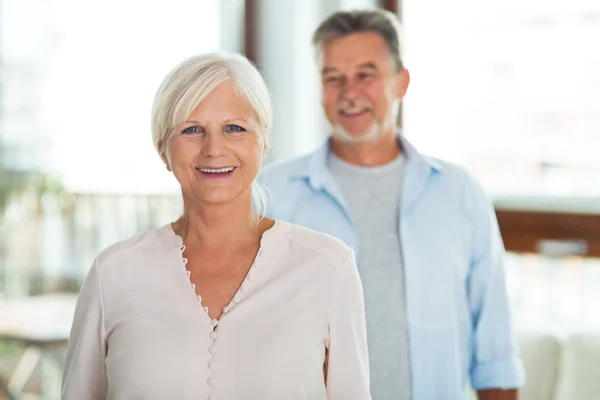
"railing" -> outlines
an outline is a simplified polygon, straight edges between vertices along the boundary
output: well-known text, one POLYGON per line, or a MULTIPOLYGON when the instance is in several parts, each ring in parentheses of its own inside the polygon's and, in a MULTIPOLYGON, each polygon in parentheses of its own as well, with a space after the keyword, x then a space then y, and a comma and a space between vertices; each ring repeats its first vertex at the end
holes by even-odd
POLYGON ((180 196, 173 195, 74 194, 70 193, 41 195, 33 192, 27 192, 11 199, 0 223, 0 296, 5 298, 18 297, 58 290, 76 290, 96 255, 104 248, 116 242, 175 220, 182 212, 180 196))

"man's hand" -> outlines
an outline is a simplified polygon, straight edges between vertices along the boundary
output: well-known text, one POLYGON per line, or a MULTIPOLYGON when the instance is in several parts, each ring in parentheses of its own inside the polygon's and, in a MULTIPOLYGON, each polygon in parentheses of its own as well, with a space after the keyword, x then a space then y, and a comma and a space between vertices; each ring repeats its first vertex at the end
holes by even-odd
POLYGON ((508 390, 490 389, 488 390, 482 390, 477 392, 479 400, 518 400, 518 391, 513 389, 514 390, 508 390))

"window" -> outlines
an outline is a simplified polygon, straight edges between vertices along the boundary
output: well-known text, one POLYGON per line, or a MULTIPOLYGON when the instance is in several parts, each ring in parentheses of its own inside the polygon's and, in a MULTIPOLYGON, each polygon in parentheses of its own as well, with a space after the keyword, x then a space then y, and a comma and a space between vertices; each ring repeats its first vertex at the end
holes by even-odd
POLYGON ((574 332, 589 331, 600 331, 600 320, 597 312, 600 301, 600 259, 573 257, 558 258, 527 254, 519 255, 512 253, 507 255, 506 269, 509 294, 515 326, 520 330, 548 331, 561 336, 574 332))
POLYGON ((0 29, 3 78, 0 82, 1 140, 5 149, 4 165, 8 169, 49 171, 59 179, 69 192, 99 192, 126 193, 173 192, 177 187, 171 175, 164 169, 153 148, 150 131, 150 109, 155 91, 166 73, 179 62, 192 55, 218 49, 220 45, 220 2, 188 0, 155 1, 3 0, 0 29))
POLYGON ((434 0, 425 2, 405 0, 403 5, 404 33, 404 60, 412 75, 411 86, 405 100, 404 125, 406 135, 414 141, 422 151, 460 163, 473 172, 493 195, 600 196, 596 177, 600 175, 600 161, 596 149, 600 148, 600 128, 598 124, 600 89, 597 73, 600 68, 600 50, 594 38, 600 37, 600 6, 597 2, 585 1, 564 2, 522 1, 493 2, 468 0, 448 2, 434 0))

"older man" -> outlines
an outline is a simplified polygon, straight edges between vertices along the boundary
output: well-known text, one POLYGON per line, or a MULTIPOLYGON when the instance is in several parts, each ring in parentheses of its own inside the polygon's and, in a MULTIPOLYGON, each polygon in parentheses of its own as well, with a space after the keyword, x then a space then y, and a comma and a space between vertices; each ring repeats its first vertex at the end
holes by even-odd
POLYGON ((355 249, 365 293, 371 372, 371 389, 374 399, 454 400, 467 398, 468 381, 482 399, 517 399, 517 389, 524 384, 524 372, 512 331, 503 264, 504 250, 493 209, 481 188, 462 168, 421 154, 396 130, 398 106, 408 87, 410 75, 400 59, 398 22, 393 14, 379 10, 334 13, 318 27, 313 38, 322 80, 322 106, 332 128, 331 137, 320 150, 302 158, 268 168, 262 179, 271 194, 270 216, 334 235, 355 249))

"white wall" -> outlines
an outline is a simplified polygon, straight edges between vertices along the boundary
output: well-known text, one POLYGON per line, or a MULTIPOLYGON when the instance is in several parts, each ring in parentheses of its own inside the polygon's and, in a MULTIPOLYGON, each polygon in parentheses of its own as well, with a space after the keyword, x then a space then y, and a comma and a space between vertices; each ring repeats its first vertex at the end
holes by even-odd
POLYGON ((244 39, 244 31, 245 17, 244 0, 220 0, 220 29, 221 49, 226 51, 243 53, 245 44, 244 39))

